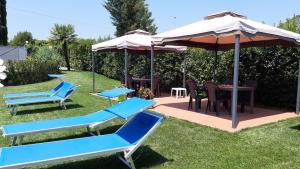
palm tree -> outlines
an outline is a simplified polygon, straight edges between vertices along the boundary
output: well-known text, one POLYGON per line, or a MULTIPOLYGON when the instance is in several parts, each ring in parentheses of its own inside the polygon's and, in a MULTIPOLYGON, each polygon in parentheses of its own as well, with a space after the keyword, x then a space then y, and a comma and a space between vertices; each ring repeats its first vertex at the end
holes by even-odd
POLYGON ((77 35, 75 34, 75 30, 73 25, 67 24, 69 25, 65 25, 55 24, 51 31, 51 35, 49 39, 50 41, 51 42, 57 45, 60 45, 65 59, 66 65, 68 70, 70 70, 70 63, 68 53, 68 44, 72 43, 76 41, 77 35))

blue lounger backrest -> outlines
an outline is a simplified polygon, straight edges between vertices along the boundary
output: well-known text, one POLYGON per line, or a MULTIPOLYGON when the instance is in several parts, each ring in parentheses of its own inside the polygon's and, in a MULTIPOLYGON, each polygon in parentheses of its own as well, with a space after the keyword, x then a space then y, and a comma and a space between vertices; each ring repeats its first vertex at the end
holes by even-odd
POLYGON ((64 82, 64 84, 61 88, 57 94, 57 96, 62 97, 60 98, 64 98, 69 95, 67 94, 70 94, 70 91, 71 93, 73 89, 74 91, 75 86, 70 83, 66 82, 64 82))
POLYGON ((151 113, 150 113, 143 112, 138 114, 129 121, 126 125, 116 132, 118 135, 127 141, 131 144, 135 144, 147 134, 153 127, 164 119, 164 117, 163 116, 155 115, 151 113))
POLYGON ((58 83, 60 84, 58 85, 50 91, 55 92, 56 92, 60 89, 61 89, 65 82, 60 82, 62 83, 58 83))

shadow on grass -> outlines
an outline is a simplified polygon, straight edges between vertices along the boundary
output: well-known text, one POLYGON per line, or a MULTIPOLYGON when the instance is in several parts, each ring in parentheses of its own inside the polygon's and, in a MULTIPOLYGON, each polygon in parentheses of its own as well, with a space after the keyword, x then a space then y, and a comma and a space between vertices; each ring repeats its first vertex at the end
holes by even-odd
POLYGON ((295 126, 290 127, 291 129, 298 130, 300 131, 300 124, 295 126))
MULTIPOLYGON (((37 108, 36 108, 32 110, 19 110, 17 111, 17 115, 33 114, 38 113, 51 112, 59 110, 64 110, 58 105, 54 107, 37 108)), ((83 107, 82 105, 78 104, 67 104, 66 107, 68 109, 74 109, 83 107)), ((21 109, 23 107, 22 105, 21 109)))
MULTIPOLYGON (((116 156, 117 155, 110 155, 108 156, 100 156, 95 158, 83 159, 80 161, 70 162, 68 163, 60 164, 53 166, 51 166, 47 169, 87 169, 102 168, 104 169, 109 168, 116 169, 114 168, 123 169, 128 169, 128 167, 119 160, 116 156)), ((160 165, 164 163, 173 161, 166 158, 157 152, 156 152, 146 145, 147 146, 141 146, 133 155, 133 159, 136 166, 136 168, 150 168, 154 166, 160 165)))

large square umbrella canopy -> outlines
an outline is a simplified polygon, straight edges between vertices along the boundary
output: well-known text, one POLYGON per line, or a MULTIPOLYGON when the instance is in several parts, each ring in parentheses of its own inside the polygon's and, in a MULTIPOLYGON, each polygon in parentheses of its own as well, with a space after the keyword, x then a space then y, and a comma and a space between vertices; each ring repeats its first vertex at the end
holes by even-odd
MULTIPOLYGON (((154 48, 152 48, 152 39, 153 35, 149 32, 144 31, 139 29, 135 30, 127 33, 123 36, 112 39, 107 41, 92 45, 92 50, 95 51, 117 51, 124 50, 124 58, 125 66, 124 70, 125 76, 125 84, 127 84, 128 59, 128 51, 136 53, 146 53, 151 50, 153 49, 158 52, 173 52, 182 53, 186 51, 188 47, 182 46, 175 46, 169 45, 161 46, 157 46, 154 48)), ((151 89, 153 89, 153 82, 154 84, 153 76, 154 72, 153 63, 154 65, 153 57, 151 57, 151 89)), ((95 90, 95 84, 94 75, 93 78, 93 93, 95 90)), ((93 73, 94 71, 94 59, 92 59, 93 61, 93 73)))
MULTIPOLYGON (((252 21, 243 16, 236 13, 226 11, 224 12, 218 13, 205 17, 204 20, 172 30, 158 34, 153 37, 152 45, 181 45, 204 48, 210 50, 228 50, 233 48, 235 49, 234 64, 234 72, 231 113, 232 113, 232 127, 235 128, 237 124, 237 97, 238 77, 239 57, 240 47, 268 46, 277 45, 281 45, 289 47, 295 47, 299 45, 300 41, 300 35, 292 32, 271 26, 258 22, 252 21)), ((300 82, 299 77, 298 83, 296 112, 299 112, 300 89, 299 82, 300 82)), ((299 75, 300 77, 300 70, 299 75)))
POLYGON ((158 45, 164 45, 168 44, 177 45, 182 45, 195 47, 199 47, 211 50, 226 50, 234 48, 235 44, 235 35, 238 34, 240 35, 240 41, 241 47, 260 46, 270 46, 274 45, 295 46, 300 42, 300 35, 292 32, 247 19, 246 17, 232 12, 223 12, 215 14, 205 17, 204 20, 187 25, 179 28, 155 35, 153 38, 153 44, 158 45))

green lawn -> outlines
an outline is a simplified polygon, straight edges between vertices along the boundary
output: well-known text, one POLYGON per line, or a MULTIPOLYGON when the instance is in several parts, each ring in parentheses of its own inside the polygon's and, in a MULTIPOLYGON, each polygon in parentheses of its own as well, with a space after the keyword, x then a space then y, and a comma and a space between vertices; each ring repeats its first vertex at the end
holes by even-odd
MULTIPOLYGON (((184 121, 172 118, 168 118, 158 129, 134 155, 135 164, 137 168, 176 168, 180 169, 185 168, 260 168, 300 168, 300 134, 300 122, 299 118, 284 121, 251 129, 244 130, 234 134, 229 133, 184 121)), ((91 90, 91 73, 87 72, 67 72, 65 80, 81 86, 80 88, 67 103, 67 110, 60 109, 57 104, 47 104, 24 106, 20 106, 18 111, 19 115, 13 117, 9 114, 9 110, 1 100, 1 104, 0 124, 5 124, 58 118, 72 116, 87 114, 101 109, 108 106, 108 101, 88 94, 91 90)), ((72 169, 95 168, 127 168, 113 155, 110 156, 88 159, 50 166, 42 166, 45 168, 68 168, 72 169)), ((84 129, 76 129, 57 132, 45 133, 39 134, 24 138, 24 143, 30 143, 88 136, 84 129)), ((15 92, 48 90, 57 84, 58 80, 50 80, 52 81, 42 83, 13 87, 7 87, 0 89, 0 94, 15 92)), ((98 91, 120 85, 120 83, 102 76, 98 75, 96 81, 97 92, 98 91)), ((114 132, 122 124, 122 120, 115 120, 102 127, 102 134, 114 132)), ((10 140, 0 137, 0 141, 1 147, 9 145, 10 140)))

